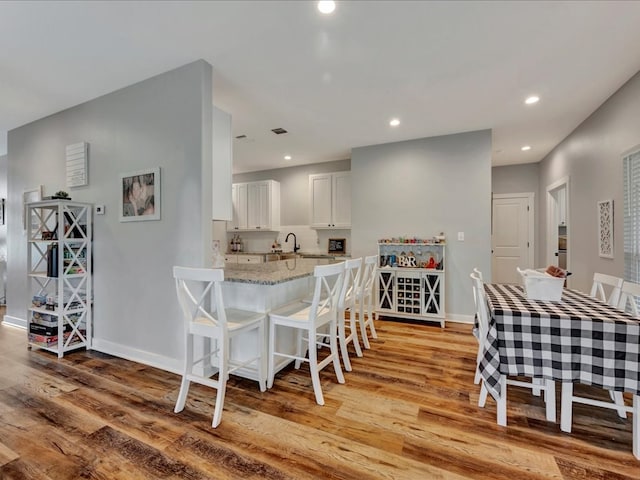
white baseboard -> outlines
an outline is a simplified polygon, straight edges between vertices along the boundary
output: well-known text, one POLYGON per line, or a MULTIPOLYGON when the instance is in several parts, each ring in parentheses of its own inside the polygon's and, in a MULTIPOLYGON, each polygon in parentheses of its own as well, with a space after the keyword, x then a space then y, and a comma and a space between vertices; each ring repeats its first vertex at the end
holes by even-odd
POLYGON ((91 349, 104 353, 160 369, 181 375, 183 367, 182 365, 183 361, 126 346, 102 339, 93 338, 91 349))
POLYGON ((451 314, 447 314, 446 321, 449 322, 472 324, 474 323, 474 315, 451 314))
POLYGON ((26 330, 27 326, 27 324, 26 320, 8 315, 4 315, 3 319, 3 323, 14 326, 22 328, 26 330))

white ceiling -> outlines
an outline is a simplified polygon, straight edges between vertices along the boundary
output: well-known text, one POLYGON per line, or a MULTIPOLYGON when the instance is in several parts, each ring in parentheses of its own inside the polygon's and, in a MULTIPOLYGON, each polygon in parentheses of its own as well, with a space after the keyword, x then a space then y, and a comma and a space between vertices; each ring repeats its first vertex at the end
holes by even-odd
MULTIPOLYGON (((493 165, 538 162, 640 68, 640 2, 621 1, 513 2, 342 1, 332 16, 320 15, 311 1, 122 2, 19 2, 1 1, 0 10, 0 132, 8 130, 200 58, 214 67, 214 103, 233 115, 233 135, 247 134, 245 140, 234 140, 234 172, 243 172, 349 158, 352 147, 489 128, 493 130, 493 165), (522 101, 533 92, 542 98, 536 106, 525 106, 522 101), (276 137, 270 130, 279 126, 290 133, 276 137), (395 129, 387 124, 395 116, 403 122, 395 129), (528 152, 519 151, 525 143, 534 147, 528 152), (290 162, 283 159, 285 153, 294 156, 290 162)), ((6 144, 0 143, 0 155, 6 151, 6 144)))

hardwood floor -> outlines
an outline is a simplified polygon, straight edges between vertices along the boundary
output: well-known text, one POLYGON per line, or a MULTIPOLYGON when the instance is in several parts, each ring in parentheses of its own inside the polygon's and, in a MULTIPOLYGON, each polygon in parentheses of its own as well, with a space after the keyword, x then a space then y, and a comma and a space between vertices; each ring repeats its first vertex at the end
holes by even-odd
POLYGON ((231 377, 221 425, 216 429, 210 428, 215 390, 193 384, 185 410, 179 414, 172 413, 180 382, 177 375, 96 352, 77 351, 60 360, 47 352, 26 350, 25 331, 0 324, 0 480, 15 479, 279 479, 493 479, 516 480, 539 479, 640 479, 640 463, 631 454, 631 421, 619 419, 614 411, 575 406, 573 434, 562 433, 558 424, 547 424, 542 400, 516 388, 509 389, 508 428, 497 427, 495 404, 491 399, 483 410, 477 407, 478 387, 473 384, 476 343, 469 326, 449 323, 443 331, 439 326, 377 321, 379 336, 362 358, 352 357, 353 372, 345 373, 346 384, 338 385, 330 369, 321 373, 326 406, 316 406, 307 368, 282 371, 271 390, 261 394, 256 382, 231 377))

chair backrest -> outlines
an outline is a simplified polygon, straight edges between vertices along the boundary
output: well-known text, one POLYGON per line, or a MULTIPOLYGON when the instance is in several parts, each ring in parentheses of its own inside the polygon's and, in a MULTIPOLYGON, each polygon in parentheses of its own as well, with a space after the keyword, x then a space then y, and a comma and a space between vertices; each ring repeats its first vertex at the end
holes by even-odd
POLYGON ((484 339, 487 335, 489 327, 489 312, 488 310, 486 293, 484 287, 484 283, 481 277, 475 273, 470 274, 473 284, 473 288, 475 299, 479 332, 478 339, 484 339))
POLYGON ((338 303, 338 307, 341 311, 352 307, 355 305, 357 293, 361 287, 362 259, 361 257, 356 259, 352 259, 345 261, 345 273, 343 283, 339 297, 338 303))
POLYGON ((626 311, 635 317, 639 317, 638 306, 638 299, 640 299, 640 284, 624 281, 621 290, 620 298, 617 307, 621 310, 626 311))
POLYGON ((593 283, 590 295, 601 300, 602 301, 607 303, 612 306, 616 307, 619 304, 621 288, 624 280, 621 278, 600 273, 594 273, 593 279, 593 283), (607 298, 604 286, 611 287, 611 295, 607 298))
MULTIPOLYGON (((476 267, 474 267, 471 276, 472 280, 476 277, 478 277, 480 281, 484 281, 483 280, 482 272, 476 267)), ((474 304, 475 304, 477 309, 477 294, 476 283, 475 279, 472 283, 472 287, 474 304)))
POLYGON ((338 302, 344 280, 345 272, 345 261, 340 263, 314 266, 315 287, 310 309, 309 310, 309 320, 314 321, 321 316, 328 315, 336 316, 338 306, 338 302))
POLYGON ((359 295, 363 298, 373 293, 373 286, 375 281, 378 264, 378 255, 372 255, 364 257, 364 264, 361 284, 360 291, 359 295))
POLYGON ((224 270, 220 269, 197 268, 174 266, 173 271, 178 299, 187 325, 199 319, 206 319, 210 321, 213 328, 218 328, 223 332, 227 327, 227 322, 220 283, 224 281, 224 270), (211 302, 211 293, 213 293, 213 302, 211 302))

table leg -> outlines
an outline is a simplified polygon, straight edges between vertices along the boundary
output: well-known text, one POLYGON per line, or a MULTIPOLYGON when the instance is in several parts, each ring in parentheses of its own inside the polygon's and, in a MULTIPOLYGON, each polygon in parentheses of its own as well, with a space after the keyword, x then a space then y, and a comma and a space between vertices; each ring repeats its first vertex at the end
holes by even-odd
POLYGON ((632 430, 632 447, 633 455, 640 461, 640 395, 633 395, 632 430))
POLYGON ((571 432, 572 420, 572 409, 573 387, 573 382, 562 382, 561 405, 561 430, 569 433, 571 432))
POLYGON ((545 391, 546 413, 546 417, 547 421, 556 423, 556 401, 555 382, 552 380, 543 380, 545 383, 545 391))
POLYGON ((501 388, 500 392, 500 396, 497 402, 497 424, 501 426, 507 426, 507 405, 506 401, 507 397, 507 388, 506 375, 500 375, 500 384, 501 388))

